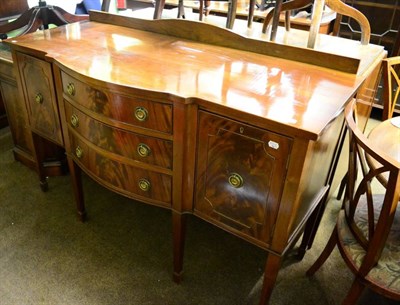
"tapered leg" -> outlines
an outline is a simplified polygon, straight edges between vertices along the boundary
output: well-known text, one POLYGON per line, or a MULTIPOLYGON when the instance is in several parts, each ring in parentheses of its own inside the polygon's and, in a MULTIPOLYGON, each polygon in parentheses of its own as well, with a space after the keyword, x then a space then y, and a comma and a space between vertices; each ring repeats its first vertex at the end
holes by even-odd
POLYGON ((336 225, 329 240, 323 251, 318 258, 306 273, 308 277, 309 276, 312 276, 322 265, 325 262, 332 252, 336 245, 338 240, 337 234, 337 230, 336 225))
POLYGON ((226 24, 226 28, 231 29, 233 29, 234 24, 236 16, 237 6, 237 0, 231 0, 229 3, 227 19, 226 24))
POLYGON ((161 15, 165 5, 165 0, 156 0, 155 3, 155 8, 154 12, 153 19, 160 19, 161 17, 161 15))
POLYGON ((267 305, 271 296, 281 264, 282 260, 282 257, 276 255, 271 253, 269 253, 267 259, 265 268, 263 286, 261 294, 260 303, 258 304, 263 305, 267 305))
POLYGON ((249 10, 247 23, 247 27, 250 28, 252 27, 253 17, 254 19, 254 13, 256 2, 256 0, 250 0, 249 3, 249 10))
POLYGON ((183 261, 184 247, 186 228, 186 215, 172 210, 173 232, 173 279, 175 283, 180 283, 182 279, 183 269, 183 261))
POLYGON ((276 39, 277 31, 278 31, 279 19, 282 7, 283 0, 276 0, 276 2, 274 10, 271 32, 270 40, 273 41, 277 40, 276 39))
POLYGON ((42 190, 44 192, 48 190, 48 184, 46 175, 43 164, 44 164, 44 149, 43 142, 41 137, 34 133, 32 133, 33 142, 34 148, 34 154, 37 167, 37 171, 39 176, 39 180, 40 186, 42 190))
POLYGON ((84 202, 84 198, 82 184, 82 177, 81 170, 76 164, 70 157, 68 157, 68 161, 70 172, 73 190, 75 200, 77 209, 78 217, 82 222, 86 220, 86 214, 84 202))

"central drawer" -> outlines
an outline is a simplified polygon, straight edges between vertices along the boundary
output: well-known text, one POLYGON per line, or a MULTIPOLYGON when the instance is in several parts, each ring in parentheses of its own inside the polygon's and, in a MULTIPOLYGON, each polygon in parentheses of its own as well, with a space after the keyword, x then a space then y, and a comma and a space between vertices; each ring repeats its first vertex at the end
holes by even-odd
POLYGON ((89 175, 95 180, 99 182, 103 185, 117 192, 127 196, 133 198, 146 202, 170 208, 171 204, 172 177, 170 175, 162 174, 150 170, 138 168, 130 164, 111 158, 111 156, 99 150, 93 145, 71 130, 69 136, 71 151, 71 155, 76 163, 89 175))
POLYGON ((69 102, 65 102, 65 114, 70 128, 74 130, 91 143, 104 150, 140 162, 172 170, 172 162, 173 148, 172 141, 164 140, 153 137, 146 136, 116 128, 110 126, 93 119, 84 113, 72 106, 69 102))
POLYGON ((138 127, 168 134, 172 134, 173 112, 171 104, 156 102, 143 99, 133 96, 125 95, 117 93, 98 87, 89 85, 74 78, 64 72, 61 73, 64 97, 97 114, 106 120, 113 120, 129 126, 138 127))

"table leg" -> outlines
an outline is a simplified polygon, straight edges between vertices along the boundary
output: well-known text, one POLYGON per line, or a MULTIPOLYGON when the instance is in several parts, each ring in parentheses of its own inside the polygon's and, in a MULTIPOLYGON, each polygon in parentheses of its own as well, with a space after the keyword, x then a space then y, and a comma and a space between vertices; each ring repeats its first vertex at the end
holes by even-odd
POLYGON ((183 264, 184 246, 186 230, 186 220, 187 216, 179 212, 172 211, 173 237, 173 281, 179 284, 181 282, 183 273, 183 264))
POLYGON ((48 186, 47 177, 45 172, 43 162, 44 164, 44 145, 41 137, 34 133, 32 133, 33 144, 34 148, 34 155, 37 167, 37 171, 39 176, 40 187, 44 192, 48 190, 48 186))
POLYGON ((70 173, 73 191, 74 197, 76 204, 78 216, 79 220, 83 222, 86 220, 86 212, 84 203, 84 199, 82 183, 82 175, 80 167, 73 161, 71 157, 68 157, 68 162, 70 173))
POLYGON ((282 257, 272 253, 268 253, 264 274, 264 279, 263 284, 260 301, 259 305, 267 305, 271 296, 281 264, 282 260, 282 257))

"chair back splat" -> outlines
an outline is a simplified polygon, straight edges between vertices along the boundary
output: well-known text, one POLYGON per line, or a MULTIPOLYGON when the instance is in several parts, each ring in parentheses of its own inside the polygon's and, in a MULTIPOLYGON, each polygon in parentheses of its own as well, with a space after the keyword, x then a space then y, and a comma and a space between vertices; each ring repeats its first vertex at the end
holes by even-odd
POLYGON ((395 56, 383 60, 382 65, 383 90, 382 94, 383 100, 383 108, 382 121, 393 117, 396 107, 400 108, 400 56, 395 56))

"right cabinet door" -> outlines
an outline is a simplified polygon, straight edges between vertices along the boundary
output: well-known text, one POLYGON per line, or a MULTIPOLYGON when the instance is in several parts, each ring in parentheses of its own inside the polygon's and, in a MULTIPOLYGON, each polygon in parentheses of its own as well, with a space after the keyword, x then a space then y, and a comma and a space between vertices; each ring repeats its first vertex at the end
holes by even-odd
POLYGON ((202 111, 201 110, 199 115, 198 148, 196 171, 196 185, 194 211, 196 215, 265 248, 269 246, 272 236, 277 216, 286 175, 286 171, 292 145, 292 139, 288 137, 244 124, 202 111))

